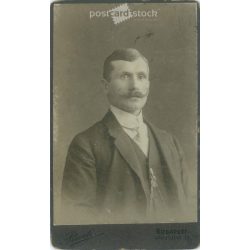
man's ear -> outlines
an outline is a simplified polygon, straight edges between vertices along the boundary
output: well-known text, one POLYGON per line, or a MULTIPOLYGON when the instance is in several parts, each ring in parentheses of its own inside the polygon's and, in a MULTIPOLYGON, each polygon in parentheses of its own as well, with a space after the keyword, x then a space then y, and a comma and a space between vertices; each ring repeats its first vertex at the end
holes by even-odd
POLYGON ((107 92, 109 87, 109 82, 105 79, 103 78, 101 81, 104 88, 104 91, 107 92))

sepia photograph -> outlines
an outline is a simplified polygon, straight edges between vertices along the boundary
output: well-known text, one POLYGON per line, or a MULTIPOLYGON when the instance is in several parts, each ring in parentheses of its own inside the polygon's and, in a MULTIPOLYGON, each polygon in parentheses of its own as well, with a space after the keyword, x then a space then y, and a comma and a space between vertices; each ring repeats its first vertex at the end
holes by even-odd
MULTIPOLYGON (((55 2, 52 6, 52 100, 53 110, 52 141, 53 145, 52 168, 52 222, 53 226, 86 225, 183 225, 189 223, 197 225, 199 218, 199 192, 198 188, 199 172, 199 124, 198 7, 196 2, 186 2, 176 3, 101 3, 55 2)), ((183 241, 187 242, 187 235, 181 235, 183 241)))
POLYGON ((250 1, 246 0, 237 1, 147 0, 65 0, 40 1, 25 0, 21 1, 2 1, 1 28, 1 101, 1 249, 45 250, 50 249, 87 250, 165 250, 169 249, 236 250, 246 249, 249 244, 248 236, 250 219, 249 183, 250 169, 249 144, 250 138, 249 99, 250 87, 249 61, 250 55, 249 13, 250 1))

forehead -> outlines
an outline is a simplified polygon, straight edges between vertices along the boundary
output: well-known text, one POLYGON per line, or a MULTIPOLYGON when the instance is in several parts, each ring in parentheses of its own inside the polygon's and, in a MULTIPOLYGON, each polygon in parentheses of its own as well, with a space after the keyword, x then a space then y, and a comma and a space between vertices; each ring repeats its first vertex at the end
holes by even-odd
POLYGON ((148 72, 149 70, 148 65, 144 59, 140 58, 139 58, 135 60, 130 62, 131 61, 120 60, 116 60, 111 62, 112 68, 113 66, 113 71, 118 72, 116 73, 125 71, 128 72, 148 72))

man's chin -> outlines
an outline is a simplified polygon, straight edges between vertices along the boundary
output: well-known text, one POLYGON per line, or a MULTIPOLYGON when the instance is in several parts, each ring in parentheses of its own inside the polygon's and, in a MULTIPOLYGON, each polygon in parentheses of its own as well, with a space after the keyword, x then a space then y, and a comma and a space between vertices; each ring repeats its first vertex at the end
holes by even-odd
POLYGON ((141 102, 142 101, 142 97, 138 97, 134 96, 136 97, 131 97, 130 96, 129 101, 134 102, 141 102))
POLYGON ((133 97, 123 102, 112 102, 110 101, 111 104, 119 109, 120 109, 126 112, 134 114, 139 114, 144 106, 145 106, 146 102, 146 100, 138 97, 133 97))
POLYGON ((125 106, 121 107, 121 109, 129 113, 134 114, 136 115, 140 113, 143 107, 142 105, 128 105, 130 106, 125 106))

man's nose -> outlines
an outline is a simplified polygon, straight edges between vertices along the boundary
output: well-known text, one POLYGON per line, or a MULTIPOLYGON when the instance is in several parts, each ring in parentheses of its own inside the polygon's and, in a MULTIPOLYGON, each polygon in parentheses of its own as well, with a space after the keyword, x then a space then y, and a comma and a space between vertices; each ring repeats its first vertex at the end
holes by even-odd
POLYGON ((138 89, 139 87, 139 81, 136 76, 132 76, 130 79, 130 88, 133 89, 138 89))

